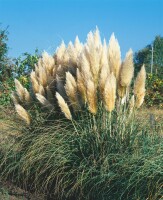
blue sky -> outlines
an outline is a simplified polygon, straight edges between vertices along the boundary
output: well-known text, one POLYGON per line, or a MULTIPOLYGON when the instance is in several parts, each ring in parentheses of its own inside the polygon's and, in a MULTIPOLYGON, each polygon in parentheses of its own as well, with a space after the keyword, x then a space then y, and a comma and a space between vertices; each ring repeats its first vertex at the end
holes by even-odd
POLYGON ((9 56, 13 57, 17 57, 25 52, 33 53, 36 48, 37 48, 41 51, 45 50, 52 54, 63 39, 67 44, 70 40, 74 41, 76 35, 78 35, 80 40, 84 42, 87 34, 90 30, 94 30, 97 24, 100 31, 102 39, 104 36, 108 42, 112 32, 114 32, 118 40, 121 47, 122 56, 124 57, 125 53, 130 47, 135 51, 139 50, 151 42, 157 34, 163 36, 163 0, 0 0, 0 18, 1 28, 8 26, 9 36, 8 44, 10 48, 9 52, 9 56))

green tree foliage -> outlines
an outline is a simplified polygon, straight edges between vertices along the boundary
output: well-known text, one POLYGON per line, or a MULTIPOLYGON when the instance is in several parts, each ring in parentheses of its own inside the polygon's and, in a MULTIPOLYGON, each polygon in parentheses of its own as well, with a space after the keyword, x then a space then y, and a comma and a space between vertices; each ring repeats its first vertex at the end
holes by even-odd
POLYGON ((14 78, 17 78, 22 84, 28 88, 29 88, 29 77, 30 73, 34 68, 36 63, 38 62, 39 54, 38 50, 36 49, 34 54, 33 55, 29 53, 25 52, 27 53, 22 54, 22 56, 17 57, 19 58, 14 59, 14 65, 13 74, 14 78))
POLYGON ((148 73, 152 72, 151 71, 152 52, 152 45, 153 47, 153 73, 158 75, 159 77, 162 76, 163 76, 163 37, 157 35, 152 43, 148 45, 144 48, 135 53, 135 57, 134 59, 136 72, 139 71, 139 70, 143 63, 144 64, 145 64, 147 72, 148 73))
POLYGON ((8 38, 8 34, 7 29, 4 30, 0 29, 0 80, 1 82, 5 80, 7 79, 5 78, 11 77, 11 62, 7 56, 8 48, 7 44, 8 38))

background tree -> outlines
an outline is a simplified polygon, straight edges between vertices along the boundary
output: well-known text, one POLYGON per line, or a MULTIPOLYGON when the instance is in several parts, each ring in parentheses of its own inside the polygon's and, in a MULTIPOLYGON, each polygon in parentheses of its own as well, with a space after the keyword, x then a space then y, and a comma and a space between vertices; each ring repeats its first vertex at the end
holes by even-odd
POLYGON ((0 81, 3 82, 7 78, 12 76, 11 69, 12 64, 11 63, 10 59, 7 57, 8 47, 7 43, 8 39, 8 33, 7 28, 4 30, 0 29, 0 81))
POLYGON ((152 72, 151 71, 152 52, 152 45, 153 47, 153 72, 154 74, 158 74, 158 76, 162 76, 163 74, 163 37, 159 36, 156 36, 154 40, 151 44, 148 45, 144 48, 135 53, 135 55, 134 59, 136 72, 139 71, 139 70, 143 63, 144 64, 145 64, 147 72, 148 73, 152 72))

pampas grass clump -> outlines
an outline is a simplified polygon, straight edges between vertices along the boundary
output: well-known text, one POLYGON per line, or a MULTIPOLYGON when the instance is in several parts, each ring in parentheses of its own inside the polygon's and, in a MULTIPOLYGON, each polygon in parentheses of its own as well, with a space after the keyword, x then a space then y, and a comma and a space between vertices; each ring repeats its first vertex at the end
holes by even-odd
POLYGON ((24 126, 23 133, 19 138, 16 138, 15 143, 1 159, 0 167, 1 175, 4 179, 11 178, 28 190, 41 192, 48 196, 47 199, 70 200, 74 199, 79 200, 106 200, 119 199, 132 200, 144 199, 155 200, 161 198, 162 172, 162 144, 159 133, 154 129, 149 131, 145 126, 142 130, 135 117, 136 108, 139 108, 143 103, 145 92, 145 79, 146 75, 144 66, 143 65, 135 81, 133 81, 134 68, 133 63, 133 54, 132 49, 128 51, 124 60, 121 62, 121 56, 120 47, 113 33, 108 44, 101 40, 99 30, 97 29, 93 32, 88 33, 86 43, 82 44, 77 36, 74 43, 71 42, 66 46, 63 41, 53 56, 43 53, 31 75, 31 87, 29 92, 15 79, 16 92, 13 92, 12 97, 17 111, 21 118, 25 121, 28 126, 24 126), (38 110, 43 114, 42 121, 37 121, 38 114, 38 110))

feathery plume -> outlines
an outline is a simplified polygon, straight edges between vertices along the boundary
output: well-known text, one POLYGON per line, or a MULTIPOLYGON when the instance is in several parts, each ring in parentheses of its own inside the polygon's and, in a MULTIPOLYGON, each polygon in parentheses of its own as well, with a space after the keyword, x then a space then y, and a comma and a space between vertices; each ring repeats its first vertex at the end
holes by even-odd
POLYGON ((31 96, 30 95, 30 94, 26 88, 24 88, 24 96, 25 102, 30 103, 32 100, 31 96))
POLYGON ((110 112, 114 109, 115 105, 116 93, 116 79, 113 73, 111 74, 109 74, 105 84, 104 95, 104 99, 105 101, 104 100, 106 110, 110 112))
POLYGON ((11 96, 12 102, 13 100, 14 105, 17 104, 19 104, 20 100, 16 92, 12 91, 11 96))
POLYGON ((75 39, 74 46, 75 50, 79 53, 78 54, 82 51, 83 47, 83 46, 82 42, 81 44, 79 39, 77 35, 75 39))
POLYGON ((118 95, 121 99, 122 98, 126 95, 126 90, 127 88, 126 87, 121 85, 119 81, 118 80, 117 89, 118 95))
POLYGON ((69 98, 71 104, 75 111, 79 108, 79 104, 77 96, 77 86, 75 78, 74 78, 70 72, 66 72, 66 82, 65 87, 66 93, 69 98))
POLYGON ((80 72, 78 68, 77 69, 77 73, 76 71, 77 75, 77 85, 79 93, 81 96, 83 102, 86 103, 87 102, 86 93, 86 88, 84 82, 84 81, 80 72))
POLYGON ((81 71, 81 74, 84 79, 85 84, 88 79, 92 79, 92 73, 91 75, 90 65, 85 55, 85 54, 82 53, 80 56, 80 67, 79 67, 81 71))
POLYGON ((88 107, 89 111, 93 114, 96 114, 97 112, 97 99, 96 88, 94 82, 90 80, 87 80, 87 95, 88 107))
POLYGON ((37 92, 43 96, 45 96, 45 92, 44 88, 40 83, 39 88, 39 92, 37 92))
POLYGON ((104 97, 104 92, 103 94, 104 90, 106 81, 109 74, 109 71, 107 67, 103 66, 101 70, 99 83, 100 93, 103 99, 104 97))
POLYGON ((144 64, 141 68, 141 69, 136 78, 134 86, 134 94, 136 98, 136 102, 135 103, 137 108, 139 108, 142 104, 144 100, 145 92, 145 86, 146 74, 145 67, 144 64))
POLYGON ((121 86, 126 87, 128 87, 130 84, 133 77, 134 72, 133 59, 133 53, 131 49, 127 52, 124 62, 123 61, 122 66, 120 72, 120 82, 121 86))
POLYGON ((108 56, 109 64, 111 72, 113 72, 117 80, 118 80, 119 76, 119 74, 121 63, 121 56, 120 47, 117 39, 115 38, 114 34, 114 32, 111 36, 109 43, 108 52, 108 56))
POLYGON ((29 125, 30 125, 31 121, 30 115, 28 113, 21 105, 17 104, 15 106, 16 111, 21 118, 29 125))
POLYGON ((38 81, 36 77, 36 75, 34 71, 32 71, 30 75, 31 80, 32 84, 32 86, 34 93, 38 93, 39 91, 39 85, 38 81))
POLYGON ((76 66, 77 64, 77 58, 78 54, 71 41, 68 45, 67 50, 68 55, 69 53, 69 65, 76 66))
POLYGON ((107 53, 107 49, 106 40, 104 39, 102 50, 101 54, 100 65, 100 69, 102 69, 102 67, 106 67, 109 73, 110 71, 108 62, 107 53))
POLYGON ((18 95, 20 100, 23 102, 25 99, 25 92, 24 88, 20 82, 16 79, 14 81, 15 83, 16 91, 18 95))
POLYGON ((98 29, 97 28, 93 35, 91 32, 88 35, 87 40, 87 44, 85 46, 85 53, 86 57, 88 60, 90 64, 90 69, 92 73, 94 82, 97 84, 98 80, 99 73, 100 69, 101 50, 102 50, 101 45, 102 47, 101 43, 101 39, 100 38, 98 29))
POLYGON ((57 62, 58 65, 62 63, 63 56, 66 50, 66 47, 64 41, 62 41, 61 45, 57 48, 56 52, 56 56, 57 62))
POLYGON ((101 39, 99 30, 97 26, 96 25, 96 29, 93 35, 94 39, 94 41, 95 47, 99 47, 101 44, 101 39))
POLYGON ((42 55, 42 61, 44 66, 49 74, 52 75, 53 70, 55 67, 55 61, 53 57, 46 52, 44 51, 42 55))
POLYGON ((38 78, 39 74, 39 69, 37 64, 35 64, 35 74, 38 78))
POLYGON ((57 92, 56 93, 56 97, 58 101, 59 106, 61 109, 61 110, 64 114, 67 119, 72 120, 72 118, 71 113, 67 104, 61 95, 57 92))
POLYGON ((107 52, 107 48, 105 40, 104 41, 104 45, 102 51, 101 62, 100 67, 101 65, 101 70, 100 74, 99 83, 100 92, 103 99, 103 93, 106 81, 107 78, 109 73, 110 73, 109 64, 108 66, 107 52))
POLYGON ((47 73, 45 68, 43 67, 39 67, 39 81, 43 87, 46 87, 47 85, 47 73))
POLYGON ((53 106, 45 97, 38 93, 36 93, 36 97, 41 104, 48 109, 51 110, 54 108, 53 106))

